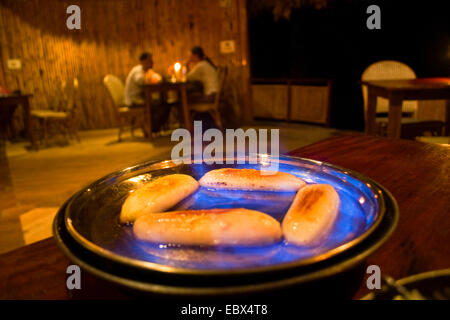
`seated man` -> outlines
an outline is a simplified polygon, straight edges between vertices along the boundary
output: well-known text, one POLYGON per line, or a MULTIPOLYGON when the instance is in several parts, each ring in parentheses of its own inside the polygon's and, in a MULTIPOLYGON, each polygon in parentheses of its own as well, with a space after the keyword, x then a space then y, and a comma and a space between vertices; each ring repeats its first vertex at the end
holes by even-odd
MULTIPOLYGON (((144 52, 139 56, 140 64, 132 68, 127 77, 126 82, 124 96, 124 101, 127 106, 131 108, 136 107, 142 107, 145 103, 145 94, 143 85, 149 83, 154 84, 159 82, 163 79, 160 75, 152 70, 153 66, 153 58, 152 54, 148 52, 144 52)), ((152 95, 151 107, 152 129, 153 132, 159 132, 163 124, 167 121, 170 114, 170 105, 166 104, 158 93, 152 95)))

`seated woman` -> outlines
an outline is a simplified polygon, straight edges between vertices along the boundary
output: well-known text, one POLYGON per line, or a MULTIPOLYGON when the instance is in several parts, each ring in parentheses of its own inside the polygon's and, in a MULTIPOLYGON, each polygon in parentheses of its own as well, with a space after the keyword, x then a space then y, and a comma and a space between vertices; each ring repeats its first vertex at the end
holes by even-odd
POLYGON ((218 78, 217 69, 213 62, 206 56, 202 48, 198 46, 191 48, 191 53, 188 65, 189 71, 186 76, 188 83, 188 100, 192 103, 210 103, 214 102, 216 94, 218 90, 218 78))

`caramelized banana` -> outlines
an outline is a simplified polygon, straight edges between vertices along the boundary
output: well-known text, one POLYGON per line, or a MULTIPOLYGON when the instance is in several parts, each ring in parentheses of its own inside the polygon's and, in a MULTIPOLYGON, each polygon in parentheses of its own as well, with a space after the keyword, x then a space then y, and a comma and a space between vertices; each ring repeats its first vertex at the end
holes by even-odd
POLYGON ((299 190, 282 223, 282 228, 283 234, 287 242, 297 245, 308 246, 319 244, 328 234, 331 230, 338 215, 338 211, 340 200, 338 194, 331 185, 321 184, 308 185, 299 190))
POLYGON ((198 187, 198 183, 192 176, 181 174, 172 174, 154 180, 146 184, 140 188, 132 192, 125 201, 122 207, 120 218, 120 222, 122 223, 135 221, 138 217, 144 214, 149 213, 161 212, 170 208, 196 191, 198 187))
POLYGON ((224 168, 222 169, 218 169, 207 172, 199 181, 200 186, 217 189, 242 190, 280 191, 296 191, 307 184, 303 180, 291 174, 283 172, 277 172, 269 175, 265 174, 258 170, 252 169, 244 169, 224 168))
POLYGON ((272 243, 278 241, 282 236, 280 223, 271 216, 258 211, 238 208, 236 209, 221 209, 177 211, 143 215, 136 220, 133 227, 134 234, 137 239, 153 243, 179 244, 184 245, 205 245, 209 246, 220 245, 263 245, 272 243))

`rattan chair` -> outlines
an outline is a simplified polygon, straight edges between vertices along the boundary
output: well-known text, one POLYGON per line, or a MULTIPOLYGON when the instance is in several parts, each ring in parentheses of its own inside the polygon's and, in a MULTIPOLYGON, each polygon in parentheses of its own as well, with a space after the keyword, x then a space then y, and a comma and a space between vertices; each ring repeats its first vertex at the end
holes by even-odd
MULTIPOLYGON (((118 77, 109 74, 105 76, 103 80, 104 84, 107 89, 114 104, 118 110, 119 122, 119 126, 118 140, 121 141, 121 135, 125 126, 128 122, 131 126, 131 136, 134 137, 134 129, 137 122, 142 123, 144 118, 145 112, 144 106, 140 107, 136 107, 130 108, 124 104, 124 91, 125 89, 122 81, 118 77)), ((142 128, 145 134, 146 134, 144 130, 143 125, 142 128)))
POLYGON ((192 115, 196 113, 209 113, 213 119, 220 130, 223 130, 223 127, 221 117, 219 110, 219 106, 221 94, 225 83, 227 73, 227 69, 224 67, 218 67, 218 84, 219 82, 218 90, 215 97, 214 102, 210 103, 193 103, 189 102, 189 108, 192 115))
MULTIPOLYGON (((416 79, 416 74, 407 64, 392 60, 386 60, 384 61, 380 61, 373 64, 366 68, 362 75, 361 79, 366 81, 375 80, 388 80, 411 79, 416 79)), ((418 101, 403 101, 402 113, 410 117, 414 117, 417 111, 418 101)), ((377 97, 377 105, 376 109, 377 115, 377 119, 382 118, 379 114, 385 114, 387 115, 389 107, 389 102, 386 98, 377 97)), ((368 97, 368 93, 367 86, 362 85, 362 89, 364 102, 364 109, 367 113, 368 97)))
POLYGON ((75 139, 80 143, 80 139, 78 133, 78 103, 75 103, 77 92, 78 94, 78 79, 74 78, 71 82, 62 81, 60 94, 62 97, 62 106, 58 106, 54 109, 35 109, 30 112, 32 120, 33 121, 37 122, 38 126, 42 129, 42 133, 41 137, 44 141, 45 146, 48 146, 49 133, 53 131, 61 132, 64 136, 75 139))

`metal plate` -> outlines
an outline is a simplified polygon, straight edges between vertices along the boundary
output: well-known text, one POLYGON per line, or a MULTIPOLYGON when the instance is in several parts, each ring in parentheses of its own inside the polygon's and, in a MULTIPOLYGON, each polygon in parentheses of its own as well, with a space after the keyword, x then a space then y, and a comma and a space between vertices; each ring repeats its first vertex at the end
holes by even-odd
MULTIPOLYGON (((199 297, 220 298, 225 296, 240 297, 247 297, 251 294, 270 294, 276 292, 277 297, 286 290, 289 297, 290 288, 295 289, 295 296, 300 298, 302 294, 308 299, 312 299, 311 290, 319 290, 317 297, 323 299, 326 293, 333 290, 337 292, 337 297, 342 299, 342 291, 349 286, 353 280, 344 274, 351 274, 352 278, 358 265, 364 265, 364 260, 384 243, 394 231, 397 224, 399 215, 397 205, 391 194, 382 187, 378 186, 382 190, 386 205, 386 212, 382 220, 375 230, 365 239, 358 244, 342 253, 324 261, 305 267, 296 268, 279 272, 261 274, 262 276, 249 276, 245 274, 238 276, 213 277, 199 273, 195 276, 171 273, 163 273, 151 270, 137 268, 114 261, 90 251, 81 245, 72 238, 65 227, 64 214, 68 200, 61 208, 53 223, 53 229, 54 237, 59 248, 71 261, 90 273, 102 279, 113 283, 122 288, 129 289, 132 294, 156 294, 165 296, 185 298, 199 297), (344 285, 337 285, 333 279, 343 274, 344 285)), ((362 277, 357 281, 361 282, 362 277)))
MULTIPOLYGON (((118 220, 122 205, 129 192, 144 183, 160 176, 176 173, 189 174, 198 179, 207 171, 222 167, 249 168, 262 169, 266 163, 250 164, 218 165, 195 164, 187 165, 176 165, 170 161, 146 163, 111 174, 87 187, 72 197, 63 213, 66 228, 71 237, 81 245, 93 253, 115 262, 141 269, 174 274, 195 274, 223 275, 273 271, 306 266, 326 260, 355 246, 371 234, 383 218, 385 207, 382 190, 368 178, 353 172, 324 163, 306 159, 287 157, 280 157, 279 170, 293 174, 311 183, 325 183, 333 185, 338 192, 341 200, 338 218, 328 238, 319 246, 312 248, 294 246, 281 241, 272 245, 256 247, 194 247, 172 246, 164 244, 155 246, 138 242, 133 236, 130 226, 121 225, 118 220)), ((295 194, 291 193, 226 191, 216 191, 200 188, 197 192, 172 209, 196 209, 242 207, 266 212, 281 222, 295 194)))

